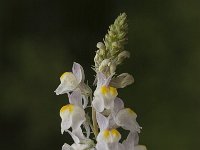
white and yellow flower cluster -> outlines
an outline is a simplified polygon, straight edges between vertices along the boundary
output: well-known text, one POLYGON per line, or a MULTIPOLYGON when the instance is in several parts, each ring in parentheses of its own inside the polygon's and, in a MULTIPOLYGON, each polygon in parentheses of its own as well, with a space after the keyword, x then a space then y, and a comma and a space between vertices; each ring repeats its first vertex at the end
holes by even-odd
POLYGON ((96 88, 94 93, 88 85, 84 83, 85 77, 84 71, 81 65, 74 62, 72 69, 72 72, 65 72, 60 78, 60 84, 55 91, 56 95, 67 94, 69 101, 60 109, 61 125, 61 133, 67 132, 72 138, 74 142, 72 145, 65 143, 62 148, 62 150, 146 150, 146 146, 138 144, 139 138, 138 134, 140 133, 141 128, 136 120, 137 114, 130 108, 126 108, 122 99, 118 98, 118 88, 123 88, 135 82, 131 74, 125 73, 115 76, 116 67, 123 62, 124 59, 130 57, 129 52, 124 50, 124 46, 127 40, 127 32, 128 27, 125 12, 116 19, 114 24, 110 26, 110 29, 105 38, 104 43, 100 42, 96 45, 98 49, 94 60, 95 64, 96 80, 95 79, 96 88), (126 139, 123 140, 118 128, 121 128, 128 131, 129 133, 126 139))

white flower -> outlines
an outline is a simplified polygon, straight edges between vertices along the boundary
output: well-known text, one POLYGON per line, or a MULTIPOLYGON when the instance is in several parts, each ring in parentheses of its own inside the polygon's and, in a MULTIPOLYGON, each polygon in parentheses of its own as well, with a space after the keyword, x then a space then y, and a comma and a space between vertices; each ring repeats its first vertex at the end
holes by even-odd
MULTIPOLYGON (((81 91, 78 89, 69 94, 68 95, 70 104, 62 108, 66 109, 64 115, 61 112, 62 116, 61 129, 62 133, 65 131, 69 133, 72 137, 74 137, 74 135, 78 136, 81 139, 86 139, 85 135, 82 133, 82 129, 80 127, 81 124, 83 124, 83 126, 85 129, 87 138, 89 138, 90 134, 90 130, 89 123, 86 119, 85 113, 83 109, 86 107, 88 102, 87 99, 82 98, 85 97, 81 95, 81 91), (69 126, 72 127, 72 134, 71 131, 69 132, 69 126), (74 121, 76 126, 74 127, 73 123, 74 121), (78 113, 81 113, 81 115, 76 114, 78 113), (75 108, 77 109, 73 110, 75 106, 75 108), (73 112, 76 111, 78 112, 73 112), (79 118, 79 122, 78 120, 79 118), (77 125, 76 123, 77 121, 77 125), (71 122, 71 126, 70 124, 71 122)), ((78 138, 74 138, 72 139, 76 139, 78 138)), ((78 140, 73 140, 76 141, 78 140)))
POLYGON ((118 94, 117 89, 113 87, 109 86, 109 83, 112 77, 112 75, 107 78, 105 76, 103 73, 99 72, 98 74, 97 72, 97 88, 94 93, 94 98, 92 104, 94 108, 95 108, 97 112, 101 112, 105 109, 112 109, 114 106, 114 100, 118 94))
POLYGON ((60 116, 62 120, 61 125, 61 133, 62 133, 67 130, 68 130, 71 126, 73 130, 74 130, 78 129, 81 125, 86 120, 85 116, 85 112, 84 112, 83 108, 80 107, 73 104, 68 104, 64 106, 63 106, 60 111, 60 116))
MULTIPOLYGON (((110 123, 110 116, 108 117, 106 117, 99 113, 97 113, 96 118, 97 116, 97 121, 100 129, 100 133, 98 134, 97 139, 96 149, 99 150, 146 150, 146 147, 142 145, 138 145, 139 139, 138 133, 136 132, 130 132, 126 140, 123 141, 123 143, 118 142, 121 138, 121 134, 115 129, 110 126, 113 123, 110 123)), ((123 102, 119 100, 118 103, 118 104, 122 103, 120 104, 122 105, 118 105, 118 108, 122 108, 123 106, 123 102)))
POLYGON ((84 71, 81 65, 77 63, 74 62, 72 69, 72 72, 67 72, 63 73, 63 74, 60 78, 60 82, 61 82, 57 89, 55 91, 56 94, 58 95, 71 92, 72 91, 76 89, 76 88, 80 88, 80 90, 85 94, 83 95, 88 95, 91 91, 89 87, 85 84, 84 85, 85 74, 84 76, 84 71))
POLYGON ((137 116, 135 112, 131 109, 129 108, 125 108, 121 110, 120 110, 117 114, 115 118, 116 124, 120 126, 126 130, 135 131, 140 132, 141 127, 138 124, 136 120, 137 116))
POLYGON ((115 121, 118 126, 120 126, 126 130, 130 130, 132 132, 140 132, 141 127, 139 125, 136 120, 137 116, 137 115, 132 109, 128 108, 124 108, 124 104, 122 100, 120 98, 116 98, 115 100, 114 107, 112 114, 115 121))
POLYGON ((121 140, 121 135, 116 129, 112 128, 110 128, 109 117, 107 118, 101 114, 99 113, 96 114, 98 124, 100 129, 100 133, 98 134, 97 139, 96 149, 99 150, 114 150, 114 149, 116 150, 116 145, 118 145, 120 138, 121 140))

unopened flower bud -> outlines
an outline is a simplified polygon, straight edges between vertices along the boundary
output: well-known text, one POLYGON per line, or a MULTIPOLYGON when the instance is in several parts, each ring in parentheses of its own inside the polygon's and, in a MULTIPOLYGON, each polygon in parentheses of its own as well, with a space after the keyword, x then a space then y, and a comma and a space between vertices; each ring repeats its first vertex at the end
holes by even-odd
POLYGON ((111 74, 115 72, 116 70, 116 64, 114 63, 113 62, 110 66, 110 72, 111 74))
POLYGON ((117 42, 114 42, 112 43, 112 47, 116 48, 114 47, 119 47, 119 44, 117 42))
POLYGON ((116 88, 123 88, 133 83, 134 81, 134 80, 133 76, 127 73, 123 73, 121 74, 115 78, 112 79, 110 85, 111 86, 115 87, 116 88))
POLYGON ((101 49, 100 48, 99 53, 101 56, 105 56, 105 50, 103 49, 101 49))
POLYGON ((105 45, 101 42, 98 42, 96 46, 97 46, 97 48, 101 49, 105 49, 105 45))
POLYGON ((109 59, 106 59, 102 61, 99 67, 99 71, 103 72, 104 71, 107 66, 108 68, 108 65, 110 61, 109 59))
POLYGON ((124 60, 125 59, 130 57, 130 53, 127 51, 122 51, 117 57, 117 64, 121 64, 124 60))

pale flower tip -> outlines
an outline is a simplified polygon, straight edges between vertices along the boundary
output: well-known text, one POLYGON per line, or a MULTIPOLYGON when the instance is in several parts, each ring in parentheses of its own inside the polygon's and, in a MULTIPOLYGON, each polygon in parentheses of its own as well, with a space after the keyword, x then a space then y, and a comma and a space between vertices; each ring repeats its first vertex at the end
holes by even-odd
POLYGON ((54 92, 57 94, 55 95, 60 95, 57 90, 57 88, 54 92))
POLYGON ((66 90, 66 85, 61 83, 54 92, 57 94, 55 95, 58 95, 63 94, 68 92, 68 90, 66 90))
POLYGON ((55 95, 60 95, 61 93, 59 89, 57 88, 54 92, 57 94, 55 95))

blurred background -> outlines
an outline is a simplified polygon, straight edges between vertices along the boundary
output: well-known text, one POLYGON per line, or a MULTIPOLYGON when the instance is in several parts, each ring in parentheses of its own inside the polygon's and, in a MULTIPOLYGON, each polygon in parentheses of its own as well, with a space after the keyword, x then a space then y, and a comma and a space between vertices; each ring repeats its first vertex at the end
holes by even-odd
POLYGON ((66 134, 60 135, 60 123, 59 110, 67 101, 66 95, 56 96, 54 91, 59 84, 59 78, 62 73, 66 71, 70 71, 74 61, 80 63, 85 69, 86 78, 92 84, 94 77, 94 73, 91 68, 96 49, 96 43, 102 40, 107 31, 108 27, 120 13, 127 12, 129 23, 129 42, 126 49, 130 51, 132 55, 131 59, 127 60, 123 65, 118 68, 117 73, 128 72, 134 75, 135 80, 134 84, 122 90, 119 90, 119 97, 126 101, 126 106, 132 107, 138 115, 137 120, 143 128, 140 138, 140 143, 146 144, 149 150, 181 150, 198 149, 199 144, 200 112, 200 19, 200 0, 169 0, 165 1, 155 0, 103 0, 99 1, 89 0, 76 1, 59 0, 55 1, 51 0, 0 0, 0 56, 1 60, 0 87, 0 145, 1 149, 14 150, 20 150, 24 149, 31 150, 60 150, 64 142, 72 141, 66 134))

